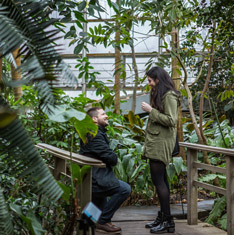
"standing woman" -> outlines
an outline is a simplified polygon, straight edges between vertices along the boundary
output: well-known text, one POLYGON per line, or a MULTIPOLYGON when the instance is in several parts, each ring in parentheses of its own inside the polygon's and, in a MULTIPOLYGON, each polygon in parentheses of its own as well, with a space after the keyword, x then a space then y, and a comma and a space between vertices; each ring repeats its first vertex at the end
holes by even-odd
POLYGON ((155 221, 152 222, 145 225, 146 228, 150 228, 150 232, 158 234, 167 232, 172 234, 175 230, 175 226, 170 209, 170 191, 167 176, 166 168, 169 164, 175 144, 176 140, 177 125, 179 100, 180 98, 180 92, 176 90, 172 79, 166 71, 159 67, 152 67, 146 74, 148 79, 148 83, 151 88, 150 97, 150 105, 142 101, 141 107, 145 112, 149 113, 148 123, 146 129, 145 143, 143 152, 143 156, 149 159, 150 169, 152 181, 156 188, 160 204, 160 210, 155 221))

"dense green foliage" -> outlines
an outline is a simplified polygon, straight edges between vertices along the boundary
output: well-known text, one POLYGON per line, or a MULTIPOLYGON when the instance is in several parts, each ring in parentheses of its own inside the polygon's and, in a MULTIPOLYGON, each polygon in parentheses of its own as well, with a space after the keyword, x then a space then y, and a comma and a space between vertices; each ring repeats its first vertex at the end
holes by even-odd
MULTIPOLYGON (((230 122, 225 116, 221 116, 217 123, 214 118, 210 118, 210 114, 205 114, 205 116, 203 125, 204 129, 204 133, 207 139, 207 143, 212 146, 219 147, 228 148, 233 149, 234 143, 234 127, 230 126, 230 122)), ((206 196, 217 197, 214 204, 213 208, 209 216, 206 221, 207 222, 218 226, 226 230, 227 228, 226 200, 225 196, 219 197, 221 196, 211 191, 206 192, 206 196)), ((209 173, 200 171, 199 176, 199 181, 204 182, 209 184, 213 184, 214 180, 218 181, 220 187, 226 188, 226 175, 221 174, 217 173, 209 173)), ((192 124, 187 118, 184 124, 184 128, 185 142, 186 140, 192 143, 197 143, 198 140, 192 124)), ((225 156, 212 153, 209 153, 209 157, 211 164, 220 167, 226 167, 225 156)), ((198 152, 198 161, 203 163, 203 156, 202 152, 198 152)))
MULTIPOLYGON (((62 107, 58 108, 57 96, 52 82, 58 79, 64 79, 69 83, 73 85, 77 83, 77 79, 62 60, 53 43, 56 39, 57 30, 48 30, 48 27, 53 25, 56 21, 50 19, 49 1, 17 1, 5 0, 0 2, 0 20, 2 27, 0 29, 0 55, 5 57, 3 69, 1 72, 0 121, 0 157, 1 181, 0 208, 0 214, 1 218, 0 229, 0 234, 20 234, 24 233, 37 234, 41 234, 45 232, 47 228, 44 218, 50 217, 51 211, 48 206, 48 203, 57 205, 58 199, 62 197, 63 191, 54 178, 46 165, 46 161, 42 159, 34 145, 33 138, 31 138, 18 118, 17 113, 16 106, 11 106, 6 102, 10 95, 10 90, 28 83, 32 87, 31 91, 35 92, 36 96, 31 100, 38 109, 36 120, 31 122, 31 125, 38 121, 40 126, 36 129, 30 128, 34 132, 31 136, 40 135, 46 131, 41 122, 45 113, 51 115, 61 110, 62 107), (9 71, 8 61, 11 62, 13 67, 22 74, 22 79, 18 82, 9 71), (20 66, 18 68, 11 53, 19 48, 19 56, 24 55, 20 66)), ((67 121, 71 120, 81 138, 84 137, 88 129, 82 128, 82 123, 86 126, 95 126, 84 112, 65 108, 66 114, 64 117, 67 121)), ((30 116, 32 110, 30 107, 25 113, 26 117, 30 116)), ((70 233, 74 230, 74 226, 68 225, 72 228, 65 230, 70 233)), ((74 168, 74 172, 83 172, 71 165, 71 169, 74 168)), ((76 175, 72 175, 73 179, 77 182, 76 175)), ((76 212, 75 219, 79 215, 79 211, 76 212)), ((74 183, 72 189, 77 188, 74 183)), ((48 231, 51 227, 49 223, 48 231)), ((53 215, 56 212, 52 210, 53 215)))
MULTIPOLYGON (((111 142, 111 148, 119 155, 119 163, 115 170, 115 172, 119 179, 123 180, 131 184, 134 194, 145 199, 152 197, 153 187, 151 180, 150 181, 149 167, 145 159, 141 159, 141 155, 144 142, 144 132, 146 125, 146 118, 141 119, 139 116, 135 116, 131 111, 128 115, 117 115, 110 111, 108 112, 110 125, 108 127, 108 132, 111 142)), ((24 114, 20 115, 20 118, 29 133, 36 143, 43 142, 65 149, 69 150, 70 147, 71 135, 74 134, 73 145, 73 152, 79 152, 79 135, 75 132, 74 123, 72 122, 60 122, 60 118, 55 113, 55 117, 48 115, 40 111, 39 104, 36 100, 36 96, 29 87, 25 87, 24 92, 25 94, 22 99, 17 105, 22 106, 27 110, 31 110, 26 115, 24 114), (34 101, 33 105, 27 101, 32 100, 34 101), (53 117, 54 121, 50 118, 53 117)), ((92 103, 95 105, 99 105, 96 102, 82 96, 74 98, 69 98, 62 90, 58 90, 57 94, 60 106, 65 106, 69 109, 74 108, 77 110, 83 110, 85 104, 92 103)), ((137 203, 137 199, 132 198, 132 203, 137 203)), ((182 169, 177 168, 178 175, 182 169)), ((174 176, 174 174, 170 174, 171 180, 174 176)))
MULTIPOLYGON (((40 1, 26 1, 3 0, 0 5, 0 23, 5 26, 0 28, 0 55, 5 56, 3 62, 1 89, 4 96, 1 100, 0 125, 0 196, 0 234, 20 234, 24 233, 37 234, 49 233, 56 234, 70 234, 78 223, 71 224, 79 213, 75 214, 77 186, 82 180, 82 175, 91 168, 87 166, 82 168, 70 164, 71 180, 61 179, 58 185, 44 165, 54 162, 50 155, 40 151, 41 159, 33 144, 41 142, 78 153, 80 137, 84 140, 87 132, 95 132, 95 126, 83 110, 88 105, 98 105, 113 110, 114 92, 102 82, 95 79, 97 74, 87 58, 78 59, 76 67, 79 71, 78 79, 84 77, 89 88, 94 87, 97 95, 101 95, 102 99, 98 102, 81 95, 75 98, 70 98, 62 90, 54 89, 53 82, 60 73, 65 74, 64 79, 73 84, 78 82, 67 66, 63 63, 52 42, 56 41, 56 31, 52 30, 47 31, 47 27, 53 25, 63 32, 65 39, 70 39, 70 45, 75 45, 74 54, 78 55, 84 47, 88 51, 87 44, 118 47, 120 50, 126 46, 134 47, 134 36, 130 33, 135 25, 150 25, 148 34, 159 35, 162 42, 161 49, 164 53, 153 55, 145 66, 145 70, 153 65, 170 66, 172 57, 181 59, 177 72, 183 77, 182 64, 199 78, 191 89, 196 112, 200 96, 208 74, 212 47, 214 56, 209 88, 205 95, 209 107, 203 117, 196 116, 196 120, 203 118, 203 128, 208 145, 230 148, 234 147, 233 106, 233 79, 234 75, 233 46, 234 26, 231 1, 215 0, 210 2, 193 0, 159 1, 120 0, 118 4, 108 0, 108 6, 114 10, 113 22, 106 21, 103 25, 99 24, 87 32, 79 32, 73 24, 68 31, 65 23, 72 21, 72 15, 79 30, 83 30, 83 23, 87 23, 83 13, 85 9, 90 17, 105 11, 96 1, 40 1), (21 69, 23 78, 21 82, 13 82, 9 71, 12 60, 8 55, 18 47, 21 47, 21 53, 25 55, 22 61, 21 69), (168 38, 174 28, 183 29, 180 47, 175 47, 168 38), (15 103, 12 93, 13 87, 24 85, 22 98, 15 103), (50 13, 54 10, 58 11, 60 19, 51 19, 50 13), (118 29, 122 34, 118 42, 113 37, 118 29), (116 22, 122 26, 119 30, 116 26, 116 22), (51 196, 49 200, 44 194, 51 196), (6 104, 7 99, 11 105, 6 104), (213 99, 215 106, 211 105, 213 99), (19 111, 19 119, 16 118, 19 111)), ((118 178, 128 182, 132 188, 132 194, 127 204, 150 204, 155 194, 149 171, 149 165, 146 159, 142 159, 141 155, 144 141, 144 134, 146 119, 135 115, 131 112, 127 115, 117 115, 109 110, 110 125, 107 133, 111 140, 111 146, 118 155, 119 163, 114 169, 118 178)), ((186 183, 186 167, 181 157, 175 157, 167 170, 172 193, 179 188, 185 193, 182 185, 186 183)), ((219 224, 226 229, 225 198, 219 198, 207 222, 219 224)), ((184 140, 197 144, 198 139, 189 115, 183 119, 184 140)), ((205 176, 201 174, 200 181, 211 183, 218 178, 220 186, 225 187, 226 179, 222 174, 210 174, 205 176)), ((217 166, 226 166, 223 156, 209 154, 210 162, 217 166)), ((121 64, 121 79, 126 79, 126 68, 121 64)), ((181 92, 186 99, 187 95, 182 87, 181 92)), ((199 152, 199 161, 203 161, 203 156, 199 152)), ((143 82, 146 77, 142 76, 138 82, 143 82)), ((214 192, 209 195, 215 196, 214 192)), ((132 65, 128 66, 133 70, 132 65)))

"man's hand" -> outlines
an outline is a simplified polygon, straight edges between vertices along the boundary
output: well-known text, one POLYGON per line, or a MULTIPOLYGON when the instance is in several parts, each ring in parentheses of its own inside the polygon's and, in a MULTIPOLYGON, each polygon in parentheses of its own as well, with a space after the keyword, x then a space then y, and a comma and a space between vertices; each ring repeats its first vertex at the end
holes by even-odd
POLYGON ((148 104, 146 102, 142 102, 141 105, 142 110, 149 113, 152 111, 152 107, 148 104))

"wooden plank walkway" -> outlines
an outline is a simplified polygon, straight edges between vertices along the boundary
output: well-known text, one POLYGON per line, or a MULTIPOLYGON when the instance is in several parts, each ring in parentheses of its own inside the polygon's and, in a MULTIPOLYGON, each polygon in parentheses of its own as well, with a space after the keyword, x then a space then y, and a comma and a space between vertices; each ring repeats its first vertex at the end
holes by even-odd
MULTIPOLYGON (((187 225, 187 220, 175 220, 175 223, 176 229, 175 233, 163 233, 169 235, 175 234, 173 235, 224 235, 228 234, 226 232, 208 224, 207 223, 199 222, 198 225, 187 225)), ((146 223, 150 221, 129 221, 127 222, 114 222, 114 224, 121 227, 122 229, 122 235, 147 235, 151 234, 149 229, 144 228, 145 224, 146 223)), ((103 233, 97 232, 94 234, 99 235, 106 235, 107 233, 103 233)), ((111 235, 111 233, 108 233, 109 234, 111 235)))
MULTIPOLYGON (((112 221, 116 225, 122 228, 122 235, 147 235, 151 234, 149 229, 146 229, 145 226, 146 223, 154 220, 159 209, 158 207, 154 206, 127 206, 119 209, 115 214, 112 221)), ((186 235, 226 235, 226 232, 211 225, 198 221, 198 225, 188 225, 187 220, 183 220, 175 219, 175 223, 176 229, 175 233, 165 233, 163 234, 186 235)), ((212 206, 212 201, 206 201, 208 202, 198 203, 199 212, 204 214, 204 210, 209 210, 212 206)), ((171 210, 174 217, 181 215, 182 213, 181 205, 171 205, 171 210)), ((95 235, 106 235, 107 233, 96 232, 95 235)), ((186 204, 184 207, 184 212, 186 215, 187 209, 186 204)))

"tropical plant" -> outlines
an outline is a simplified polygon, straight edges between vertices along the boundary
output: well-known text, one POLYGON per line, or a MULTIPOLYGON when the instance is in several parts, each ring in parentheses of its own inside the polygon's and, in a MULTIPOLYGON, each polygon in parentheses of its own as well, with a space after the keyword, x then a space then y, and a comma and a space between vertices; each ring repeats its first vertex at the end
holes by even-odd
MULTIPOLYGON (((212 146, 219 147, 233 148, 234 138, 234 128, 229 124, 229 120, 223 115, 218 119, 219 123, 210 118, 210 114, 206 114, 203 119, 203 123, 204 133, 207 139, 207 143, 212 146)), ((218 224, 221 228, 226 230, 227 226, 226 207, 226 197, 219 197, 219 195, 211 191, 209 196, 218 196, 217 200, 215 200, 213 208, 208 217, 206 222, 213 224, 218 224)), ((219 182, 219 186, 225 188, 226 186, 226 176, 216 173, 211 174, 211 173, 204 175, 200 172, 198 181, 209 183, 213 185, 214 181, 219 182)), ((193 126, 191 122, 187 120, 184 124, 184 129, 185 139, 193 143, 197 143, 198 140, 193 126)), ((211 164, 221 167, 225 167, 226 165, 224 156, 215 154, 213 153, 209 153, 209 157, 211 164)), ((198 161, 203 161, 203 156, 201 152, 198 152, 198 161)))
POLYGON ((187 172, 187 168, 185 164, 183 159, 180 157, 173 157, 171 163, 170 163, 168 168, 167 169, 167 173, 169 180, 169 181, 171 185, 178 184, 179 182, 179 177, 185 173, 183 172, 187 172))
POLYGON ((227 230, 227 214, 225 213, 226 209, 226 197, 224 196, 216 199, 213 207, 211 212, 210 213, 209 217, 206 220, 206 222, 215 225, 213 224, 218 223, 222 229, 227 230))
POLYGON ((63 184, 61 182, 60 185, 63 189, 64 193, 63 194, 63 198, 66 202, 67 206, 69 206, 69 210, 65 212, 67 212, 67 217, 64 222, 65 223, 62 234, 65 235, 69 235, 74 233, 76 228, 78 224, 78 219, 80 218, 81 214, 80 208, 81 208, 78 201, 78 187, 81 183, 82 185, 83 178, 87 172, 91 171, 91 166, 86 165, 81 167, 79 165, 75 164, 70 164, 71 177, 71 181, 68 181, 63 184))
MULTIPOLYGON (((48 18, 50 12, 48 7, 49 1, 26 1, 3 0, 0 4, 0 51, 1 57, 7 56, 18 48, 20 48, 18 56, 22 57, 21 67, 15 68, 22 73, 22 81, 12 81, 7 77, 8 73, 3 73, 3 78, 1 82, 1 87, 9 87, 13 88, 27 84, 33 84, 33 88, 37 91, 37 96, 39 99, 39 105, 42 110, 50 113, 56 102, 53 85, 53 81, 60 78, 66 79, 73 84, 77 83, 77 80, 57 52, 53 43, 56 38, 57 31, 52 29, 48 30, 48 27, 51 27, 55 21, 48 18)), ((34 146, 34 145, 17 116, 16 111, 10 108, 3 96, 0 96, 0 151, 1 161, 8 165, 8 174, 12 175, 16 179, 32 188, 29 190, 39 195, 45 195, 55 201, 59 199, 63 193, 34 146)), ((28 225, 28 230, 33 234, 37 234, 42 231, 35 217, 32 213, 27 214, 19 209, 16 200, 11 208, 20 215, 20 216, 28 225), (35 226, 31 225, 35 222, 35 226)), ((13 227, 11 225, 11 217, 6 209, 2 192, 1 195, 1 206, 0 211, 4 222, 7 218, 10 223, 1 223, 0 231, 9 234, 13 234, 13 227)))
MULTIPOLYGON (((111 117, 110 124, 108 128, 108 133, 111 137, 111 142, 110 146, 118 155, 118 163, 114 170, 118 178, 130 184, 132 189, 132 193, 129 202, 130 204, 134 204, 151 203, 155 193, 154 186, 151 179, 150 174, 149 164, 147 160, 142 158, 142 153, 144 142, 144 136, 147 118, 141 118, 137 115, 134 115, 131 110, 127 115, 120 116, 112 113, 108 113, 111 117)), ((167 169, 167 173, 170 184, 171 190, 178 187, 187 170, 184 162, 181 157, 174 157, 171 163, 167 169)), ((181 191, 185 189, 181 189, 181 191)))
POLYGON ((127 115, 122 116, 109 112, 106 113, 111 116, 111 120, 109 121, 108 132, 111 141, 109 146, 118 154, 118 163, 114 170, 115 174, 119 179, 129 183, 132 189, 132 193, 130 199, 130 204, 139 204, 144 203, 152 197, 154 191, 152 182, 150 178, 149 164, 145 161, 147 160, 141 158, 142 151, 144 138, 144 127, 145 125, 143 121, 139 116, 135 116, 131 110, 127 115))

